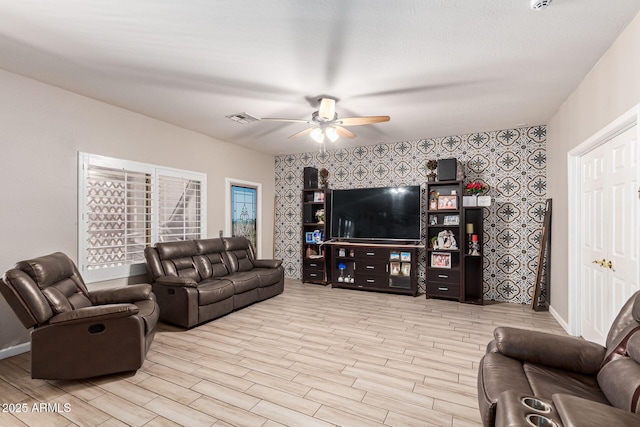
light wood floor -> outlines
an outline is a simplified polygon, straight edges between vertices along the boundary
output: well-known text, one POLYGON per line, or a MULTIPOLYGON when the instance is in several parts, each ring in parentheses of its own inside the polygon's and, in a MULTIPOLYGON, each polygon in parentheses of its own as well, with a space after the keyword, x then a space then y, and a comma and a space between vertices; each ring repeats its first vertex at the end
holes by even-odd
POLYGON ((469 305, 446 301, 339 289, 287 281, 284 294, 187 331, 161 324, 143 367, 134 375, 118 375, 78 382, 31 380, 29 373, 29 353, 0 361, 0 402, 6 411, 8 404, 26 404, 28 412, 0 414, 0 425, 5 426, 219 426, 462 426, 480 425, 476 396, 476 376, 478 363, 496 325, 508 325, 565 334, 549 313, 532 311, 528 306, 509 304, 469 305), (43 402, 52 410, 57 402, 60 412, 35 412, 34 402, 37 410, 43 402))

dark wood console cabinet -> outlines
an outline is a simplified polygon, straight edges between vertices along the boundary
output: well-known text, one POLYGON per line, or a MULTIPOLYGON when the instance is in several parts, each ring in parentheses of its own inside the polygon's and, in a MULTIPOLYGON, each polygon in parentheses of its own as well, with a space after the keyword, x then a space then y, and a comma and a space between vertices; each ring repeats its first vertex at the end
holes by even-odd
POLYGON ((416 296, 418 292, 416 271, 417 267, 417 247, 400 245, 396 246, 339 242, 335 242, 326 245, 331 252, 331 264, 332 268, 331 281, 333 287, 384 292, 411 295, 416 296))

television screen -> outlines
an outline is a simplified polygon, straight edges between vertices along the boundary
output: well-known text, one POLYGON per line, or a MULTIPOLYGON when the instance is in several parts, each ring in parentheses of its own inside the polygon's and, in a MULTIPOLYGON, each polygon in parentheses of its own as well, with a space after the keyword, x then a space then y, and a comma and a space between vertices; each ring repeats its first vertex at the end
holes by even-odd
POLYGON ((393 187, 335 190, 333 192, 331 211, 331 239, 359 240, 390 240, 419 241, 421 237, 421 195, 420 186, 393 187))

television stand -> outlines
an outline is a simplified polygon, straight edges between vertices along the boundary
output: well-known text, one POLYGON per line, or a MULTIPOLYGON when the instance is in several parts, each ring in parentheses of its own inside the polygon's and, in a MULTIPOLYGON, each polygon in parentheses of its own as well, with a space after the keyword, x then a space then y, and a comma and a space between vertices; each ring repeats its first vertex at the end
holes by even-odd
POLYGON ((392 243, 366 243, 339 241, 324 242, 330 248, 332 269, 331 282, 332 287, 402 294, 416 296, 418 295, 417 281, 417 249, 425 247, 420 245, 392 243))

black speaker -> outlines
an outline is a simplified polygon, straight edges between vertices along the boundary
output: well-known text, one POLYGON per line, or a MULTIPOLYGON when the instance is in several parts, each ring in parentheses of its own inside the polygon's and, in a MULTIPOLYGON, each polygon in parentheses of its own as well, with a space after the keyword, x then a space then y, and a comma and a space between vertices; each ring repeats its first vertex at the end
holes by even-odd
POLYGON ((318 169, 311 167, 304 167, 304 189, 311 189, 318 188, 318 169))
POLYGON ((449 159, 439 159, 437 162, 437 177, 438 181, 457 180, 457 158, 451 158, 449 159))

